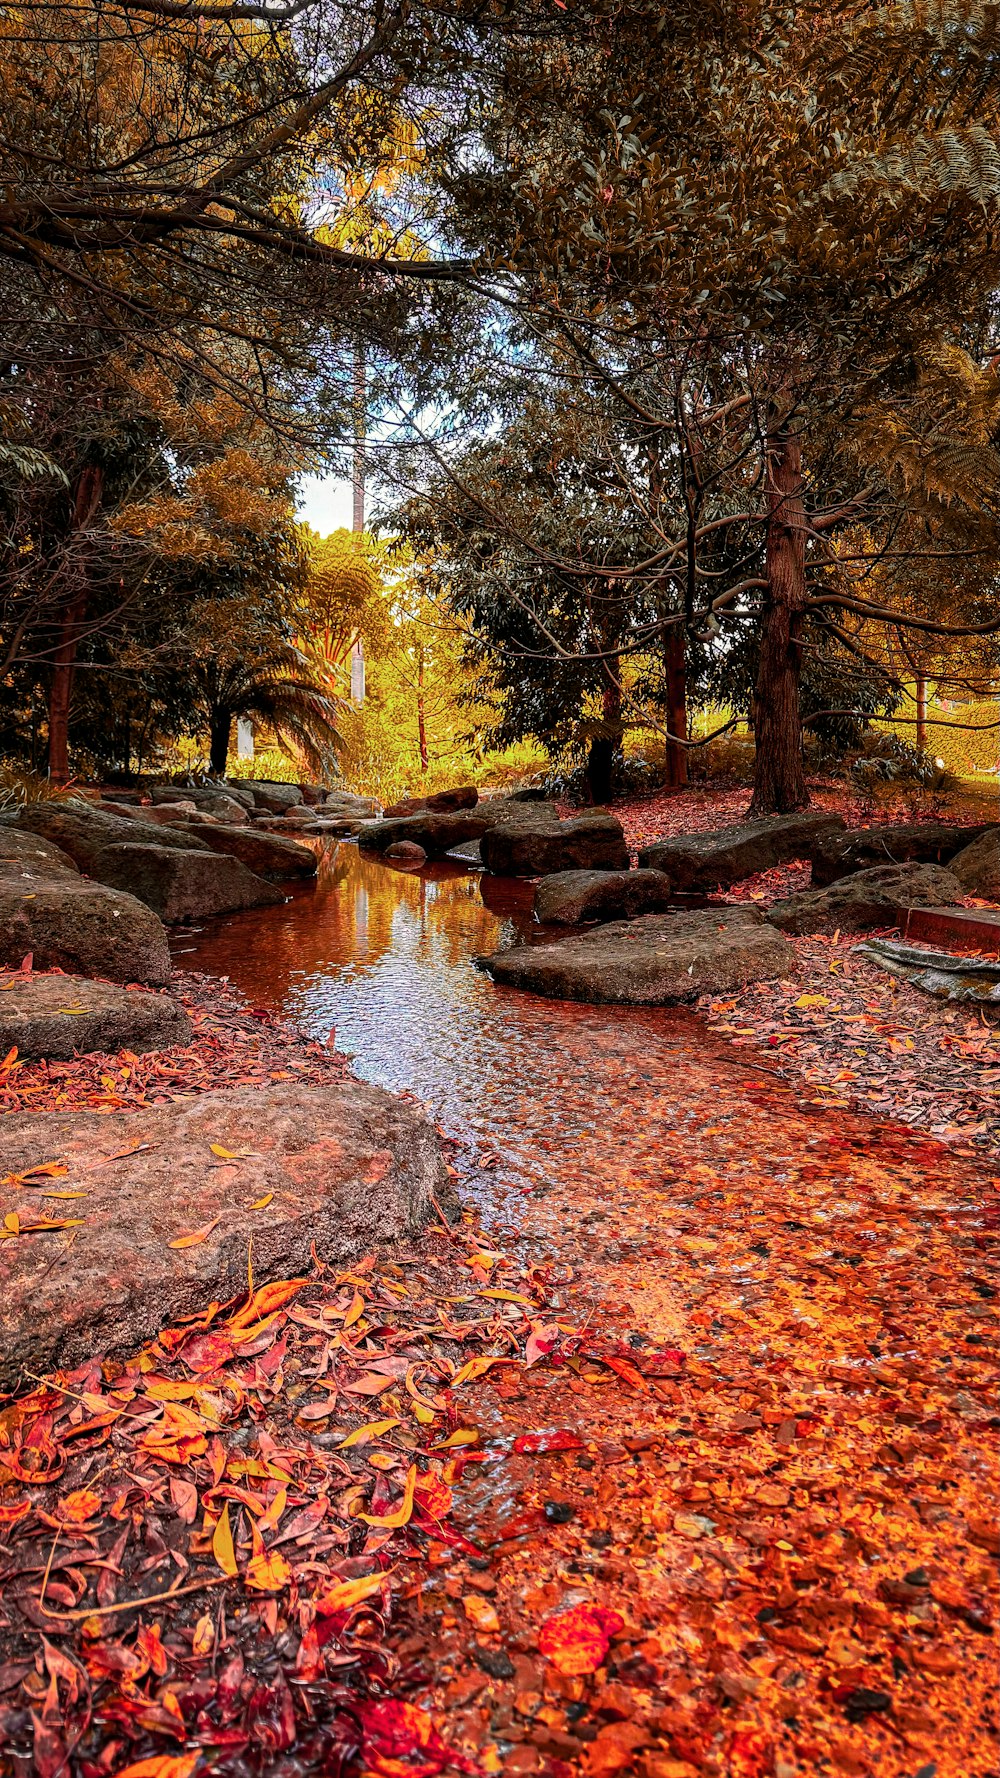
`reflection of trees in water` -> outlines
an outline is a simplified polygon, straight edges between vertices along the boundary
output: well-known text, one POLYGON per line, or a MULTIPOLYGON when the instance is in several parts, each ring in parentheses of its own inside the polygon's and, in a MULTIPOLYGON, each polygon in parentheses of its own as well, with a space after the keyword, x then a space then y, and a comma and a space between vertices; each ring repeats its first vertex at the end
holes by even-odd
POLYGON ((395 869, 347 842, 318 846, 318 870, 315 882, 299 889, 284 907, 247 912, 204 934, 191 961, 192 966, 230 975, 234 982, 259 999, 281 1000, 291 980, 354 964, 362 971, 392 951, 451 967, 479 952, 496 948, 499 919, 483 905, 478 875, 443 860, 418 873, 395 869))

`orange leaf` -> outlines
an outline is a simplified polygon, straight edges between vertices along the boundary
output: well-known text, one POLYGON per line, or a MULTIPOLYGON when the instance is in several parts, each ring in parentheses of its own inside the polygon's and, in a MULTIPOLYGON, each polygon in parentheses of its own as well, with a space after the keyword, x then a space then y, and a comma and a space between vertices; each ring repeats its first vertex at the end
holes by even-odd
POLYGON ((327 1615, 350 1609, 375 1594, 389 1578, 391 1571, 381 1571, 356 1579, 333 1582, 314 1602, 317 1613, 327 1615))
POLYGON ((458 1370, 448 1386, 455 1388, 466 1382, 476 1381, 485 1374, 496 1363, 513 1361, 497 1356, 478 1356, 471 1359, 458 1370))
POLYGON ((298 1293, 308 1281, 304 1277, 288 1280, 277 1280, 259 1287, 252 1295, 247 1303, 232 1316, 227 1324, 230 1328, 244 1330, 280 1309, 298 1293))
POLYGON ((359 1514, 361 1520, 371 1525, 388 1529, 397 1529, 407 1524, 412 1514, 417 1474, 416 1465, 410 1465, 404 1490, 399 1504, 391 1513, 382 1516, 359 1514))
POLYGON ((229 1516, 229 1505, 227 1501, 213 1534, 212 1541, 213 1554, 223 1573, 231 1577, 235 1576, 238 1570, 229 1516))
POLYGON ((252 1554, 245 1576, 247 1585, 263 1591, 277 1591, 286 1585, 291 1577, 290 1566, 280 1551, 268 1552, 256 1524, 251 1521, 252 1554))
POLYGON ((172 1240, 168 1245, 172 1249, 186 1249, 203 1243, 216 1227, 221 1219, 221 1216, 217 1216, 209 1223, 197 1230, 172 1240))
POLYGON ((618 1612, 592 1604, 583 1604, 552 1616, 542 1624, 538 1640, 539 1652, 566 1676, 579 1676, 595 1672, 603 1665, 613 1636, 624 1627, 624 1620, 618 1612))
POLYGON ((170 1755, 158 1755, 141 1760, 119 1770, 115 1778, 190 1778, 202 1757, 201 1752, 196 1752, 174 1756, 170 1755))

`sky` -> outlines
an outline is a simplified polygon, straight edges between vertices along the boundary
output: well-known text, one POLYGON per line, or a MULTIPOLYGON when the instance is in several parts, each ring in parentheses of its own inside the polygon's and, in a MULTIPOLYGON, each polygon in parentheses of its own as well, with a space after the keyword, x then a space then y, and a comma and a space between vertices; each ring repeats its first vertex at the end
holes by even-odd
POLYGON ((352 524, 352 488, 349 480, 331 475, 325 476, 305 475, 299 478, 300 503, 297 516, 324 537, 338 528, 350 529, 352 524))

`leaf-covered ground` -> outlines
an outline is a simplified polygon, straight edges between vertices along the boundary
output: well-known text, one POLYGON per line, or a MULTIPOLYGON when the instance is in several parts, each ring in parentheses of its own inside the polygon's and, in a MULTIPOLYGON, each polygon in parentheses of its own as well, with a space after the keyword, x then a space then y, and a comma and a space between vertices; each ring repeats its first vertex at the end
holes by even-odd
MULTIPOLYGON (((986 1778, 995 1773, 995 1279, 988 1249, 998 1182, 979 1160, 901 1127, 822 1106, 683 1012, 653 1031, 647 1015, 598 1027, 586 1008, 547 1007, 523 1114, 504 1133, 513 1151, 544 1147, 553 1186, 502 1193, 505 1153, 454 1149, 457 1188, 468 1202, 485 1171, 498 1177, 496 1221, 433 1227, 410 1248, 215 1306, 139 1354, 54 1377, 0 1411, 0 1772, 21 1778, 171 1778, 369 1771, 390 1778, 450 1771, 673 1778, 806 1778, 829 1772, 896 1778, 986 1778)), ((206 1006, 186 1077, 177 1051, 159 1065, 50 1076, 51 1093, 172 1093, 230 1080, 341 1066, 280 1028, 224 1002, 218 1031, 206 1006)))

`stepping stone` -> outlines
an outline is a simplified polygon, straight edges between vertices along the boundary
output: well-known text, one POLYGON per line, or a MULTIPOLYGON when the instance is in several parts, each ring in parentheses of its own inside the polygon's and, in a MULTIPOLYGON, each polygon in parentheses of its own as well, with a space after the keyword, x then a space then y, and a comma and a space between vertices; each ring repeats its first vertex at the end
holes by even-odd
POLYGON ((75 976, 17 974, 5 981, 0 974, 0 1056, 16 1046, 20 1058, 71 1059, 75 1053, 107 1052, 113 1054, 122 1049, 140 1052, 189 1043, 193 1027, 184 1009, 168 995, 131 990, 75 976))
POLYGON ((198 828, 198 834, 214 852, 235 858, 258 877, 273 882, 314 877, 317 872, 317 857, 312 849, 292 839, 261 831, 259 827, 236 827, 213 824, 198 828))
POLYGON ((757 980, 786 978, 796 973, 795 947, 764 920, 758 908, 750 907, 646 916, 547 943, 520 946, 477 960, 496 982, 552 997, 600 1004, 655 1005, 689 1001, 705 993, 727 992, 757 980))
POLYGON ((136 898, 82 878, 78 873, 46 866, 27 881, 0 876, 0 968, 17 969, 29 953, 38 969, 61 969, 73 975, 98 976, 122 983, 137 982, 158 987, 170 981, 171 965, 165 929, 155 913, 136 898))
POLYGON ((205 849, 197 852, 178 850, 143 844, 114 844, 100 852, 92 865, 93 874, 103 883, 136 896, 168 924, 233 911, 277 904, 285 900, 280 891, 251 871, 237 859, 205 849))
POLYGON ((533 877, 578 870, 599 871, 628 871, 629 855, 620 821, 601 809, 561 822, 543 805, 515 805, 517 813, 498 822, 481 838, 481 856, 486 869, 494 875, 513 877, 533 877))
POLYGON ((585 922, 635 918, 640 915, 664 911, 672 901, 672 886, 669 877, 659 870, 565 871, 543 877, 536 888, 533 914, 540 923, 576 925, 585 922))
POLYGON ((766 918, 781 930, 801 935, 838 929, 849 932, 897 925, 901 910, 922 905, 931 906, 960 901, 963 891, 958 879, 940 865, 912 863, 889 864, 855 873, 824 888, 808 890, 771 905, 766 918))
POLYGON ((842 817, 820 811, 762 818, 729 827, 713 833, 679 835, 656 842, 638 853, 639 866, 662 870, 670 876, 676 891, 710 892, 718 888, 726 888, 757 873, 800 858, 810 857, 816 844, 823 837, 843 829, 842 817))
POLYGON ((97 1353, 130 1351, 167 1326, 246 1293, 249 1258, 256 1283, 310 1273, 313 1244, 320 1259, 338 1264, 378 1243, 402 1239, 424 1222, 433 1196, 448 1201, 448 1176, 435 1131, 420 1111, 383 1090, 350 1080, 323 1087, 287 1084, 202 1095, 180 1103, 111 1114, 78 1111, 13 1114, 4 1119, 4 1170, 16 1180, 50 1162, 66 1166, 65 1174, 5 1188, 4 1211, 17 1213, 23 1232, 0 1240, 0 1390, 13 1391, 27 1373, 80 1364, 97 1353), (84 1192, 85 1196, 56 1203, 41 1198, 40 1188, 84 1192), (30 1224, 46 1219, 76 1222, 76 1227, 30 1232, 30 1224))

